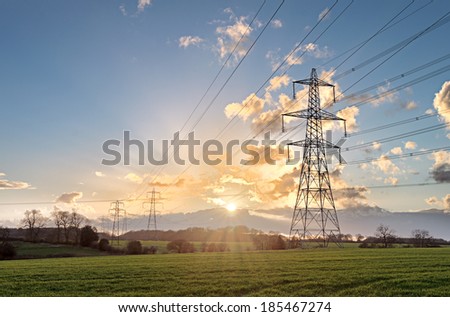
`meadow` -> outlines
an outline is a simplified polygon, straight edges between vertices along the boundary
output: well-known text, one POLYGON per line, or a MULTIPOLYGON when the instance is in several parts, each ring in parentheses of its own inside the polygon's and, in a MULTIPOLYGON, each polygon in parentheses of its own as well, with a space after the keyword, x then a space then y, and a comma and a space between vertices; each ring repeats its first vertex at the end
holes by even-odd
POLYGON ((425 296, 450 296, 450 248, 432 248, 426 249, 406 248, 374 249, 340 248, 298 250, 178 254, 166 254, 127 256, 99 256, 26 260, 0 261, 0 296, 6 296, 209 296, 425 296))

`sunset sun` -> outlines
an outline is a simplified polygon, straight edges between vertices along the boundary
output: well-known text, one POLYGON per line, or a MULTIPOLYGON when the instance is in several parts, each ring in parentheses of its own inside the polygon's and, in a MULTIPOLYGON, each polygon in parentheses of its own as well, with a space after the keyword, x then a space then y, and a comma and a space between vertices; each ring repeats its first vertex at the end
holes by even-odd
POLYGON ((236 209, 236 205, 232 203, 229 203, 226 207, 226 208, 228 211, 229 212, 234 212, 236 209))

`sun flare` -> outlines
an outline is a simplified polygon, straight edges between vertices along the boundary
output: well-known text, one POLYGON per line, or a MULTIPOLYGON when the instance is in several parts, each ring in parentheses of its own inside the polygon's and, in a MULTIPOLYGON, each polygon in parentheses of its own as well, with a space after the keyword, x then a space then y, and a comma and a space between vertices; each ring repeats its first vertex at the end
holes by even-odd
POLYGON ((229 203, 226 207, 226 209, 230 212, 234 212, 236 209, 236 205, 232 203, 229 203))

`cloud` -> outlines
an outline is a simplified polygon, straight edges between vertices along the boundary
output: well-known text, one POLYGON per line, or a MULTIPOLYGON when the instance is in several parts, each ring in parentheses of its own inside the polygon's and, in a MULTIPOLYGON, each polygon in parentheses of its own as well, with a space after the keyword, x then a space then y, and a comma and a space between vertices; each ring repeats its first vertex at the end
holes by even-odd
POLYGON ((448 194, 441 199, 440 199, 435 196, 430 197, 425 199, 425 201, 428 205, 433 206, 435 206, 439 208, 443 208, 445 210, 450 211, 450 194, 448 194))
POLYGON ((325 19, 329 18, 330 15, 327 13, 331 10, 327 7, 318 15, 318 21, 324 18, 325 19))
POLYGON ((242 103, 232 103, 227 105, 224 110, 226 117, 230 118, 236 115, 244 121, 245 121, 251 116, 258 113, 262 110, 264 106, 265 100, 260 98, 253 93, 248 96, 242 103))
POLYGON ((439 203, 439 199, 435 196, 431 196, 433 197, 426 198, 425 200, 427 204, 431 205, 435 205, 439 203))
POLYGON ((81 192, 71 192, 69 193, 64 193, 61 195, 56 199, 56 203, 64 203, 71 204, 76 203, 77 200, 82 198, 83 197, 83 193, 81 192))
POLYGON ((377 151, 381 149, 381 143, 377 142, 373 142, 372 145, 372 149, 377 151))
POLYGON ((179 38, 179 47, 187 48, 188 47, 194 45, 192 46, 197 46, 205 40, 203 39, 198 36, 183 36, 179 38))
POLYGON ((151 5, 152 4, 152 0, 138 0, 138 5, 137 7, 139 12, 142 12, 145 8, 146 7, 151 5))
POLYGON ((127 16, 128 14, 127 12, 124 4, 121 4, 119 7, 120 12, 121 10, 122 15, 127 16))
POLYGON ((392 149, 391 148, 390 152, 395 155, 401 155, 403 152, 401 147, 396 147, 392 149))
POLYGON ((296 43, 294 46, 285 56, 281 57, 279 54, 280 49, 273 51, 268 51, 265 57, 269 60, 273 71, 279 68, 282 63, 286 67, 303 64, 305 55, 318 59, 328 58, 332 55, 327 46, 321 47, 317 44, 313 43, 309 43, 301 45, 298 45, 301 43, 296 43))
MULTIPOLYGON (((434 108, 435 108, 440 116, 440 119, 446 123, 448 125, 450 125, 450 81, 446 81, 442 86, 441 89, 435 96, 433 103, 434 108)), ((450 129, 450 126, 447 126, 447 129, 450 129)))
POLYGON ((105 177, 106 176, 103 172, 99 171, 95 171, 95 175, 98 177, 105 177))
POLYGON ((375 161, 372 162, 373 165, 377 167, 386 174, 396 174, 400 172, 400 170, 389 158, 389 157, 383 154, 383 155, 380 156, 379 160, 375 161))
POLYGON ((366 194, 368 193, 368 189, 363 186, 350 186, 342 177, 342 172, 345 167, 342 165, 335 167, 335 169, 329 173, 330 177, 331 184, 333 189, 333 195, 336 207, 341 209, 344 208, 349 208, 368 207, 368 200, 366 194))
POLYGON ((450 181, 450 154, 446 151, 439 151, 431 154, 432 158, 436 161, 435 162, 432 167, 430 173, 432 177, 436 182, 441 183, 449 183, 450 181))
POLYGON ((274 19, 273 21, 272 19, 271 26, 276 29, 283 27, 281 26, 283 26, 282 21, 278 19, 274 19))
POLYGON ((237 177, 232 176, 234 175, 229 174, 225 174, 221 176, 219 182, 223 184, 226 183, 230 183, 244 185, 251 185, 255 184, 253 182, 249 182, 243 178, 237 177))
POLYGON ((416 109, 418 106, 416 102, 412 101, 408 101, 406 102, 401 102, 400 105, 403 109, 410 110, 416 109))
POLYGON ((389 184, 394 185, 394 186, 398 184, 398 179, 394 177, 390 176, 384 180, 385 185, 386 184, 389 184))
POLYGON ((444 209, 446 210, 450 210, 450 194, 447 194, 443 199, 444 209))
POLYGON ((373 97, 375 98, 370 101, 370 103, 376 107, 383 103, 393 103, 397 101, 398 99, 398 93, 394 92, 390 92, 390 83, 389 83, 384 86, 381 86, 377 88, 377 94, 373 97))
POLYGON ((124 178, 124 179, 134 183, 141 184, 143 182, 143 178, 138 175, 134 173, 128 173, 124 178))
POLYGON ((214 205, 222 206, 226 205, 226 203, 223 199, 214 197, 207 197, 206 199, 207 203, 216 204, 214 205))
MULTIPOLYGON (((29 189, 31 188, 31 185, 26 182, 18 181, 12 181, 5 179, 0 179, 0 190, 5 190, 9 189, 10 190, 29 189)), ((0 171, 0 177, 5 177, 6 175, 5 173, 1 173, 0 171)))
POLYGON ((25 189, 30 188, 30 184, 29 184, 25 182, 16 181, 12 181, 1 179, 0 182, 0 190, 4 190, 9 189, 13 190, 20 189, 25 189))
POLYGON ((296 191, 298 186, 295 180, 299 177, 299 171, 296 167, 290 172, 285 173, 278 178, 270 182, 273 186, 273 190, 267 194, 273 199, 279 199, 287 196, 291 193, 296 191))
POLYGON ((288 86, 291 80, 291 78, 287 75, 285 74, 281 76, 276 76, 271 79, 270 80, 269 85, 266 89, 266 91, 274 91, 284 86, 288 86))
POLYGON ((235 63, 245 55, 247 50, 246 45, 249 36, 253 30, 246 21, 247 17, 242 16, 238 18, 232 15, 233 24, 225 26, 219 26, 216 28, 217 40, 216 47, 215 45, 214 50, 218 53, 221 60, 225 59, 228 55, 234 51, 233 55, 235 63))
POLYGON ((405 149, 412 150, 416 149, 417 145, 416 142, 411 141, 407 141, 404 146, 405 149))
POLYGON ((180 187, 184 185, 185 183, 185 179, 183 178, 179 178, 175 183, 165 182, 153 182, 149 183, 149 186, 160 187, 180 187))
POLYGON ((359 114, 359 108, 354 106, 350 106, 352 107, 347 107, 337 112, 337 116, 346 120, 346 124, 347 132, 351 133, 352 132, 356 131, 358 129, 358 125, 356 121, 356 116, 360 115, 359 114))

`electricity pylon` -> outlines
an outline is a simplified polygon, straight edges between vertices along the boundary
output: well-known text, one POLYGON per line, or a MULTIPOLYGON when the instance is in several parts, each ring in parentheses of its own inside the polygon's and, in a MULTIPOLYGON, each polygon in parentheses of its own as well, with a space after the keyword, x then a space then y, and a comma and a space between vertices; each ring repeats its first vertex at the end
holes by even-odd
POLYGON ((342 120, 345 128, 345 120, 320 108, 319 86, 332 87, 335 99, 334 85, 325 82, 317 77, 316 71, 313 67, 310 78, 302 80, 293 81, 293 96, 295 100, 295 84, 309 85, 308 104, 308 109, 283 114, 283 130, 284 128, 284 116, 307 119, 305 140, 289 143, 289 145, 304 147, 302 163, 300 170, 300 180, 291 224, 289 241, 292 247, 303 246, 302 242, 306 240, 317 241, 324 247, 328 246, 329 241, 333 241, 340 245, 337 236, 341 233, 332 192, 326 158, 326 148, 341 149, 323 138, 322 125, 322 120, 342 120))
POLYGON ((120 224, 121 212, 124 219, 123 224, 122 233, 125 232, 126 228, 126 211, 124 208, 124 203, 120 201, 111 202, 109 211, 113 213, 113 223, 111 235, 111 241, 112 239, 111 245, 115 240, 117 243, 118 246, 120 242, 120 224))
POLYGON ((150 201, 144 202, 143 204, 143 208, 148 210, 148 221, 147 230, 149 235, 148 239, 151 240, 157 240, 157 231, 156 210, 156 204, 161 204, 163 203, 156 201, 160 199, 161 199, 160 194, 160 192, 156 192, 154 187, 152 191, 147 193, 147 197, 150 193, 150 201), (157 197, 158 194, 158 199, 157 197), (148 206, 147 208, 145 207, 148 206))

